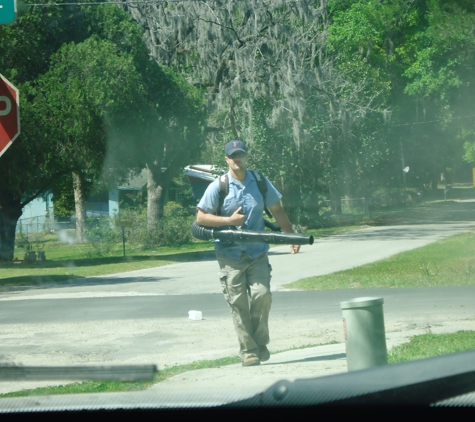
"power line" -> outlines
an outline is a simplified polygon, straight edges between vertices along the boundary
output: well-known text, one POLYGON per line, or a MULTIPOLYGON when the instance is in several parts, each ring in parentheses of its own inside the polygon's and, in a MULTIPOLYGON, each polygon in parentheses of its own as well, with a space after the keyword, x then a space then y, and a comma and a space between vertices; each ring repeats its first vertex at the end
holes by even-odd
POLYGON ((85 2, 63 3, 47 3, 25 4, 24 6, 40 7, 63 6, 89 6, 111 4, 119 5, 136 4, 148 4, 170 2, 198 2, 204 0, 154 0, 132 1, 126 1, 120 2, 108 1, 100 2, 85 2))

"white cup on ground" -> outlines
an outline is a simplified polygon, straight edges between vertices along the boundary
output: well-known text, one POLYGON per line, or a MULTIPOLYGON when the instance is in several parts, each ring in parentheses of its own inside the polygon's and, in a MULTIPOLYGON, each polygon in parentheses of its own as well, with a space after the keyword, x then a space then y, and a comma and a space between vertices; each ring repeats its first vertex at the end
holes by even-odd
POLYGON ((189 319, 194 320, 202 320, 202 313, 201 311, 191 310, 187 313, 189 314, 189 319))

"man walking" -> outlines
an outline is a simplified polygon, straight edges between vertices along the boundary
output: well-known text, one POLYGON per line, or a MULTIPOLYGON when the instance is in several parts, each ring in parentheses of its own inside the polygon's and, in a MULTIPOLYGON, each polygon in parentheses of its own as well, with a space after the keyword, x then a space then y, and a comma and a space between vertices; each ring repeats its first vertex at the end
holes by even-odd
MULTIPOLYGON (((271 294, 270 290, 271 270, 267 254, 269 247, 266 243, 227 243, 216 240, 215 244, 216 254, 220 269, 220 280, 222 289, 231 311, 240 346, 240 355, 243 366, 259 365, 261 361, 266 361, 271 357, 266 346, 269 342, 268 318, 271 306, 271 294)), ((197 224, 208 227, 231 226, 254 231, 265 231, 263 212, 266 206, 272 213, 280 227, 286 232, 293 233, 292 226, 280 203, 281 195, 266 178, 267 191, 263 197, 254 174, 247 169, 248 155, 246 145, 241 141, 231 141, 225 147, 225 158, 229 168, 227 175, 229 191, 224 201, 220 200, 220 183, 218 179, 210 184, 197 207, 197 224)), ((291 253, 299 253, 300 245, 291 245, 291 253)))

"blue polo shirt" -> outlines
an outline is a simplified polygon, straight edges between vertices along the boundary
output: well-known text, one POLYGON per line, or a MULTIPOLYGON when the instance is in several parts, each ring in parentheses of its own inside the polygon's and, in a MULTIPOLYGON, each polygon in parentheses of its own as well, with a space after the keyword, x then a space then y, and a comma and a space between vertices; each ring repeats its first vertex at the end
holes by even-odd
MULTIPOLYGON (((233 178, 228 170, 229 188, 229 192, 224 200, 221 212, 221 216, 231 216, 242 205, 242 211, 246 216, 244 224, 237 229, 243 229, 257 231, 265 231, 263 214, 264 210, 264 199, 258 187, 257 182, 251 172, 248 169, 245 181, 241 182, 233 178)), ((235 242, 231 243, 215 240, 215 249, 217 253, 222 254, 233 259, 239 260, 244 251, 253 259, 258 257, 269 249, 269 245, 265 243, 243 242, 244 243, 235 242)), ((219 205, 219 177, 209 185, 197 207, 203 211, 212 214, 216 213, 219 205)), ((265 200, 265 204, 269 208, 276 204, 282 196, 270 182, 266 178, 267 188, 267 192, 265 200)))

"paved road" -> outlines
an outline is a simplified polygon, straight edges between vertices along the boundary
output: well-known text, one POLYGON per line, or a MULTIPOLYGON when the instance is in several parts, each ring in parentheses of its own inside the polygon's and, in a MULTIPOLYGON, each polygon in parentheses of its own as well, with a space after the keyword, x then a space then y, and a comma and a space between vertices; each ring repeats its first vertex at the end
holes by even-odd
MULTIPOLYGON (((76 323, 100 321, 143 320, 153 319, 160 320, 174 319, 186 320, 189 310, 194 309, 201 310, 205 319, 229 318, 229 311, 222 294, 200 294, 192 295, 121 297, 65 299, 39 299, 4 301, 0 309, 0 321, 4 324, 53 324, 58 322, 58 315, 61 315, 61 323, 76 323)), ((416 317, 423 313, 431 318, 446 314, 463 317, 469 316, 475 309, 475 285, 443 288, 362 289, 323 291, 289 291, 273 293, 272 316, 287 316, 292 319, 313 319, 318 322, 324 319, 341 319, 340 303, 356 297, 383 297, 385 301, 385 312, 388 319, 394 319, 401 315, 408 317, 416 317)))

